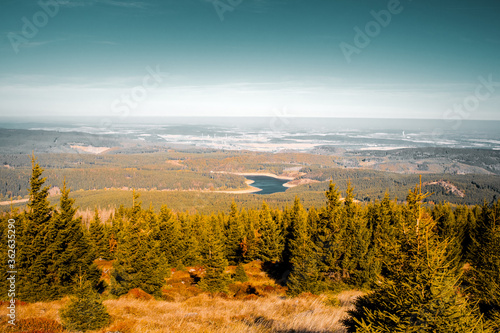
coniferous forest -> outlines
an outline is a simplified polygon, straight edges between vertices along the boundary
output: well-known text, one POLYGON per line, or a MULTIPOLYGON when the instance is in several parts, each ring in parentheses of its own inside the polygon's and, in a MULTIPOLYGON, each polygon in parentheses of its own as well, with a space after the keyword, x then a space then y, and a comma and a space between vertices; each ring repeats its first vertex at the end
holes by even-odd
MULTIPOLYGON (((323 207, 304 207, 299 197, 285 209, 272 209, 263 201, 260 209, 246 209, 230 202, 230 213, 214 212, 210 214, 174 212, 165 203, 159 211, 143 206, 140 196, 134 192, 129 207, 120 206, 108 220, 102 220, 97 209, 89 224, 75 217, 76 209, 69 188, 63 185, 59 204, 54 206, 49 203, 43 170, 33 157, 29 193, 30 198, 26 211, 14 210, 1 216, 1 239, 6 241, 9 220, 15 220, 16 298, 20 302, 31 303, 70 299, 59 312, 64 329, 86 331, 106 327, 112 320, 103 303, 104 299, 116 299, 137 289, 159 300, 165 299, 166 281, 174 271, 181 271, 189 267, 200 267, 201 273, 194 283, 195 287, 212 295, 232 296, 231 284, 249 281, 243 265, 257 261, 269 276, 286 289, 286 298, 355 289, 364 291, 341 321, 347 332, 500 332, 500 202, 478 206, 453 206, 447 203, 424 206, 423 202, 430 194, 422 192, 419 183, 409 192, 404 203, 397 203, 388 192, 382 201, 362 203, 355 200, 354 188, 348 184, 346 193, 341 193, 332 181, 326 193, 323 207), (103 273, 97 264, 100 260, 112 263, 109 280, 102 279, 103 273), (235 275, 229 273, 228 266, 237 266, 235 275)), ((9 288, 8 243, 3 240, 0 245, 3 258, 1 286, 1 297, 5 299, 9 288)))

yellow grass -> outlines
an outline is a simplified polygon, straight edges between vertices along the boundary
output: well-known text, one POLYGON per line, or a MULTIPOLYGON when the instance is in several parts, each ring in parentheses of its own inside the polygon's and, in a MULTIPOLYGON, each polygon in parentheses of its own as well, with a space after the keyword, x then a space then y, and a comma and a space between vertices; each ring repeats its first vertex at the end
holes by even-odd
MULTIPOLYGON (((172 302, 153 300, 145 301, 123 297, 116 300, 106 300, 104 303, 113 320, 112 324, 104 329, 93 333, 117 332, 128 333, 199 332, 219 332, 223 333, 244 332, 260 333, 269 332, 303 332, 307 333, 332 332, 340 333, 345 332, 339 321, 346 315, 346 310, 351 306, 353 299, 362 293, 355 291, 350 291, 337 294, 335 303, 327 295, 317 296, 305 296, 294 298, 286 298, 278 296, 272 296, 246 300, 226 299, 203 294, 189 298, 181 302, 172 302), (338 305, 332 306, 332 302, 338 305)), ((69 299, 65 298, 60 301, 22 305, 17 308, 17 318, 40 317, 56 320, 60 322, 58 311, 69 299)), ((0 309, 0 316, 6 316, 6 306, 0 309)))

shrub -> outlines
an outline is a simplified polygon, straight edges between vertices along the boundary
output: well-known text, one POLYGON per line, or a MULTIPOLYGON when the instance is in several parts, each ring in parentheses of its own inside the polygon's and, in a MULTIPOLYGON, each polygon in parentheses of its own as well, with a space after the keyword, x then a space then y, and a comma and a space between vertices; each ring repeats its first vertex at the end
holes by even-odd
POLYGON ((67 305, 60 310, 60 315, 65 329, 75 331, 84 331, 100 329, 106 326, 110 323, 110 317, 105 307, 102 303, 98 294, 94 291, 92 289, 88 281, 84 281, 80 280, 79 286, 75 289, 75 294, 67 305))
POLYGON ((242 264, 240 263, 236 268, 235 273, 233 277, 233 280, 239 282, 246 282, 248 281, 248 277, 242 264))

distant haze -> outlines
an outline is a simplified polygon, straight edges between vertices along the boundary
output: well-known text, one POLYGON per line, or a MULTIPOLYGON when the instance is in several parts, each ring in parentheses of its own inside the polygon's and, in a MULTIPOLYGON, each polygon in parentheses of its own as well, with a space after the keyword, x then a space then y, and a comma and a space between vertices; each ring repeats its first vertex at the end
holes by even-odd
MULTIPOLYGON (((119 145, 124 140, 131 140, 140 144, 162 146, 172 144, 180 144, 219 149, 265 151, 269 152, 288 151, 311 151, 323 147, 327 149, 374 149, 381 150, 403 148, 444 147, 455 148, 500 149, 500 121, 453 121, 414 119, 367 119, 345 118, 269 117, 169 117, 155 118, 151 117, 118 119, 91 117, 47 117, 43 119, 31 119, 27 122, 25 118, 0 118, 0 127, 8 129, 31 130, 45 140, 49 137, 59 138, 59 133, 75 134, 72 143, 76 142, 80 145, 99 147, 109 145, 108 139, 114 140, 111 145, 119 145)), ((0 136, 4 137, 10 134, 0 131, 0 136)), ((23 141, 23 137, 18 130, 19 141, 23 141)))

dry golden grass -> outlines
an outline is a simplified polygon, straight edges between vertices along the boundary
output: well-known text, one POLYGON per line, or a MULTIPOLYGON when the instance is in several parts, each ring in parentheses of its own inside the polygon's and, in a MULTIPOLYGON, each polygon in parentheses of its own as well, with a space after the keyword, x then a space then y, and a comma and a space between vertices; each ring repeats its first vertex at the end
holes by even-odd
MULTIPOLYGON (((345 332, 340 322, 352 304, 353 300, 363 293, 358 291, 345 291, 335 295, 330 294, 318 296, 307 294, 294 298, 285 298, 286 288, 279 285, 263 271, 261 262, 255 261, 243 265, 250 281, 243 283, 234 283, 229 286, 229 296, 222 294, 215 296, 203 292, 196 285, 195 280, 203 274, 203 267, 188 267, 184 270, 174 270, 162 289, 163 300, 156 300, 138 288, 117 299, 104 300, 104 304, 112 318, 112 323, 104 329, 91 333, 119 332, 124 333, 142 333, 185 332, 202 333, 215 332, 230 333, 237 332, 260 333, 274 332, 279 333, 296 333, 345 332)), ((51 328, 60 324, 59 309, 70 300, 66 297, 60 301, 18 305, 17 310, 17 320, 24 320, 23 333, 58 333, 62 331, 53 329, 46 330, 26 329, 41 324, 51 328)), ((112 261, 95 260, 97 264, 103 272, 103 279, 109 283, 109 275, 112 268, 112 261)), ((0 307, 0 332, 5 332, 7 305, 0 307)), ((227 273, 234 273, 236 266, 230 266, 227 273)))
MULTIPOLYGON (((115 300, 106 300, 104 303, 113 320, 112 324, 104 329, 93 333, 120 332, 124 333, 203 332, 219 332, 223 333, 244 332, 254 333, 277 332, 302 332, 306 333, 327 332, 345 332, 338 320, 344 317, 354 298, 362 293, 357 291, 341 292, 334 297, 323 295, 319 296, 305 295, 295 298, 286 298, 278 296, 260 297, 250 300, 225 299, 220 297, 213 297, 205 293, 187 299, 181 302, 173 302, 153 300, 139 300, 125 297, 115 300)), ((61 301, 23 305, 18 308, 18 318, 33 318, 42 317, 60 322, 58 311, 69 299, 65 298, 61 301)), ((3 318, 6 313, 5 306, 0 310, 0 314, 3 318)))

